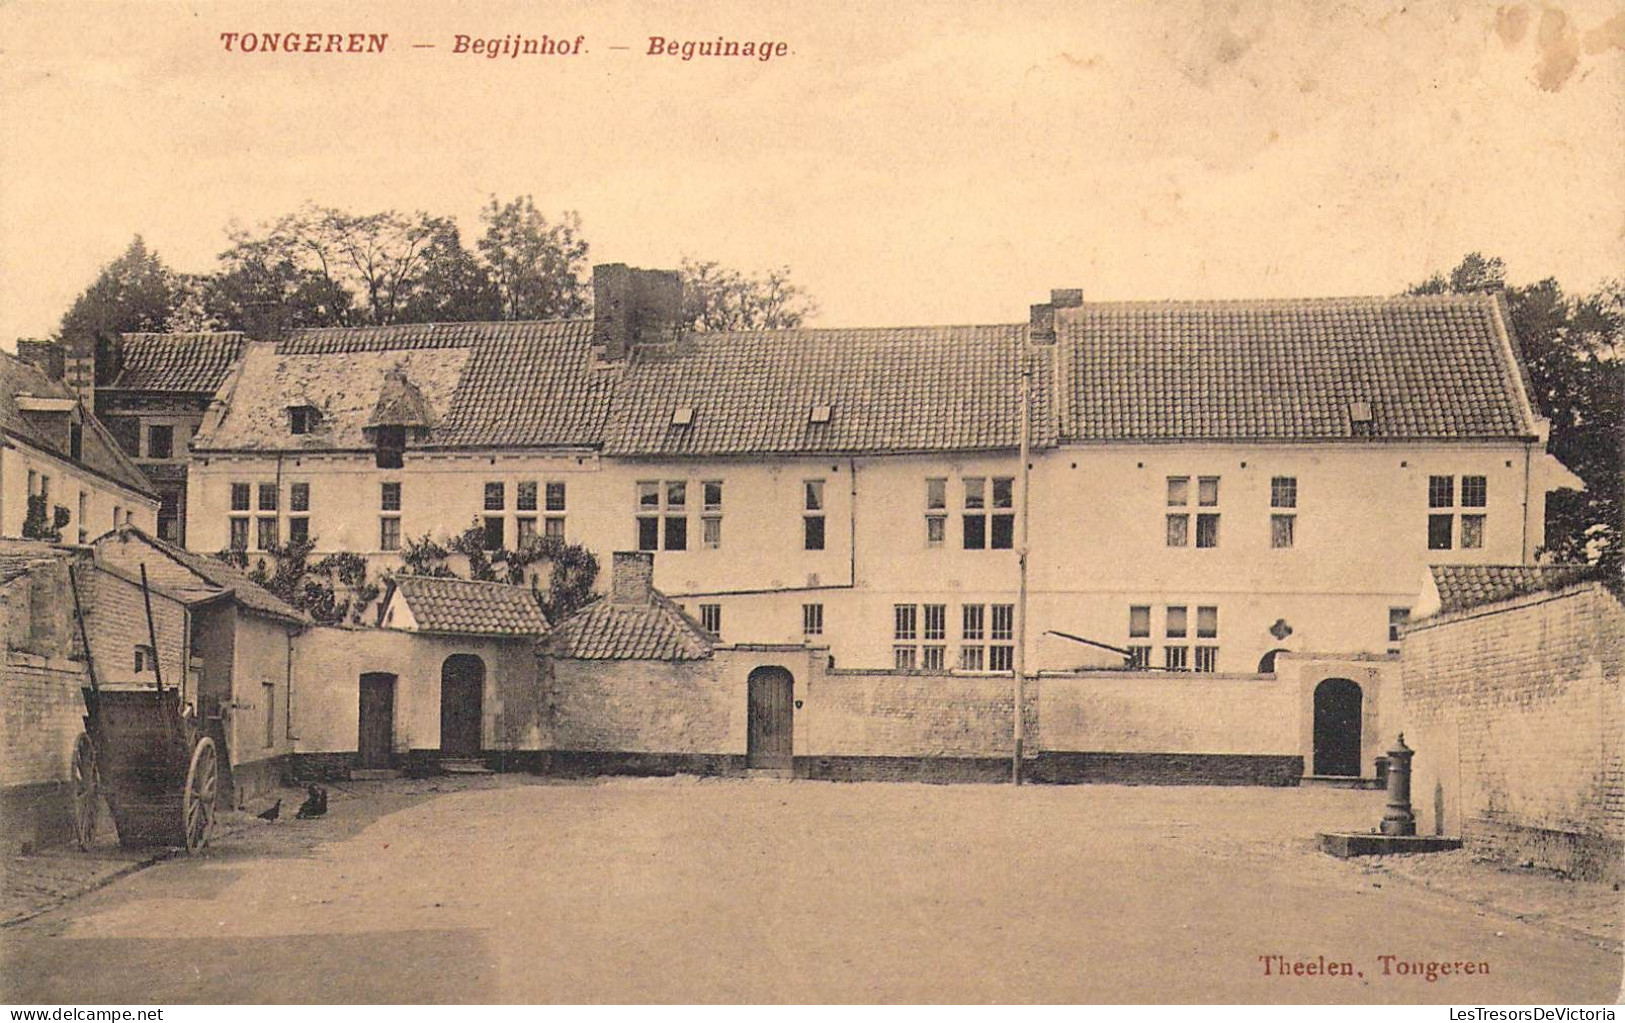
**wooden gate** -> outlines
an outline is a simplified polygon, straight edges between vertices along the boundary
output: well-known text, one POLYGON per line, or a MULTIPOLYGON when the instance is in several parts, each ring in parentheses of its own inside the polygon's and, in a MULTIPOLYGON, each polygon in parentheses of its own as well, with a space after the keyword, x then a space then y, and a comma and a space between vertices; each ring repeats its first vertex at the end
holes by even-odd
POLYGON ((760 667, 752 671, 748 679, 748 709, 747 764, 748 768, 791 769, 793 760, 793 677, 782 667, 760 667))
POLYGON ((396 676, 388 673, 366 673, 360 676, 360 693, 358 749, 360 756, 360 766, 364 769, 387 769, 391 767, 393 747, 393 711, 396 676))

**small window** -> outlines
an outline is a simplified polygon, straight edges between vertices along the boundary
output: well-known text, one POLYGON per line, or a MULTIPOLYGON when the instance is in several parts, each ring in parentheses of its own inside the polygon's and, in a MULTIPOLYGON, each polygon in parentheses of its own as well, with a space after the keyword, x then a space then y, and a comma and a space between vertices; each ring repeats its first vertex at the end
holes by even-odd
POLYGON ((664 529, 665 549, 669 551, 682 551, 687 549, 687 518, 682 516, 669 516, 664 519, 664 529))
POLYGON ((260 517, 257 521, 257 545, 259 550, 274 550, 278 545, 278 520, 274 517, 260 517))
POLYGON ((487 511, 500 511, 505 509, 505 485, 501 482, 486 482, 484 486, 483 508, 487 511))
POLYGON ((686 427, 692 425, 694 418, 694 409, 690 406, 677 406, 673 411, 671 418, 671 425, 675 427, 686 427))
POLYGON ((1219 527, 1220 515, 1207 513, 1197 515, 1197 521, 1196 548, 1216 548, 1219 544, 1219 527))
POLYGON ((1449 514, 1436 514, 1428 516, 1428 550, 1448 550, 1452 548, 1453 516, 1449 514))
POLYGON ((966 671, 986 671, 985 647, 979 646, 966 646, 960 649, 959 669, 966 671))
POLYGON ((402 484, 398 482, 386 482, 381 484, 380 499, 380 508, 385 511, 400 511, 402 506, 402 484))
POLYGON ((231 483, 231 490, 230 507, 232 511, 246 511, 250 509, 251 488, 249 483, 231 483))
POLYGON ((713 604, 699 604, 702 628, 713 635, 720 635, 721 627, 721 605, 713 604))
POLYGON ((808 636, 822 636, 824 626, 824 606, 820 603, 802 604, 803 620, 803 635, 808 636))
POLYGON ((1429 476, 1429 507, 1436 508, 1453 508, 1454 476, 1429 476))
POLYGON ((1187 636, 1188 627, 1187 616, 1187 606, 1168 606, 1165 614, 1166 636, 1170 638, 1183 638, 1187 636))
POLYGON ((290 498, 289 503, 290 511, 299 512, 308 511, 310 506, 310 485, 307 481, 290 484, 290 498))
POLYGON ((1204 507, 1210 507, 1217 506, 1219 502, 1219 491, 1220 477, 1200 477, 1198 483, 1198 505, 1204 507))
POLYGON ((702 527, 703 543, 706 548, 713 549, 720 548, 722 540, 722 517, 713 515, 707 515, 702 518, 702 527))
POLYGON ((637 506, 641 509, 658 509, 660 505, 660 484, 655 481, 642 481, 637 484, 637 506))
POLYGON ((895 646, 894 651, 894 670, 914 670, 917 666, 917 657, 916 648, 912 646, 895 646))
POLYGON ((912 604, 899 604, 894 606, 894 640, 916 640, 918 635, 917 624, 917 606, 912 604))
POLYGON ((515 520, 516 528, 516 545, 521 549, 527 546, 537 538, 537 520, 535 516, 516 516, 515 520))
POLYGON ((293 407, 289 410, 290 418, 290 433, 297 435, 312 434, 318 427, 320 420, 319 412, 315 408, 308 406, 293 407))
POLYGON ((818 511, 824 509, 824 481, 819 480, 804 481, 805 509, 809 511, 818 511))
POLYGON ((1172 671, 1184 671, 1189 670, 1189 649, 1185 646, 1164 646, 1164 669, 1172 671))
POLYGON ((1189 514, 1168 514, 1166 518, 1166 543, 1168 547, 1187 547, 1189 542, 1189 514))
POLYGON ((1194 670, 1199 673, 1212 673, 1217 671, 1218 656, 1219 648, 1215 646, 1205 645, 1199 645, 1194 648, 1194 670))
POLYGON ((566 510, 566 483, 556 481, 546 483, 545 490, 545 510, 552 512, 561 512, 566 510))
POLYGON ((516 509, 522 511, 536 511, 538 507, 538 487, 536 481, 519 481, 516 485, 516 509))
MULTIPOLYGON (((814 551, 825 549, 825 516, 821 514, 805 514, 803 518, 804 528, 804 550, 814 551)), ((804 510, 809 513, 820 513, 824 507, 824 480, 804 480, 804 510)))
POLYGON ((499 516, 485 516, 483 522, 483 549, 489 551, 504 549, 506 544, 505 517, 499 516))
POLYGON ((1297 481, 1295 477, 1276 476, 1271 479, 1271 508, 1297 508, 1297 481))
POLYGON ((946 667, 946 647, 942 645, 933 645, 929 644, 921 647, 921 667, 928 671, 943 671, 946 667))
POLYGON ((1166 481, 1167 487, 1167 506, 1172 507, 1183 507, 1189 505, 1189 477, 1182 476, 1180 477, 1168 477, 1166 481))
POLYGON ((288 519, 288 530, 290 543, 309 543, 309 516, 293 516, 288 519))
POLYGON ((170 459, 173 454, 173 427, 169 425, 153 425, 148 427, 148 434, 147 457, 151 459, 170 459))
POLYGON ((940 604, 927 604, 922 606, 924 611, 924 629, 923 638, 928 641, 935 640, 942 640, 946 638, 946 605, 940 604))
POLYGON ((643 551, 653 551, 658 549, 659 543, 659 519, 655 517, 639 517, 637 521, 638 535, 638 550, 643 551))
POLYGON ((544 534, 547 538, 563 542, 566 536, 565 518, 557 516, 547 516, 544 521, 544 534))
POLYGON ((134 671, 138 674, 153 671, 156 659, 152 647, 145 645, 135 645, 133 658, 134 664, 134 671))
POLYGON ((926 519, 926 542, 928 547, 941 547, 945 544, 946 522, 946 517, 939 515, 928 515, 926 519))
POLYGON ((1150 617, 1151 607, 1142 605, 1129 607, 1129 629, 1128 634, 1130 638, 1144 638, 1150 636, 1150 617))
POLYGON ((1008 477, 1001 477, 992 479, 992 507, 996 509, 1008 509, 1013 508, 1014 480, 1008 477))
POLYGON ((1461 549, 1481 549, 1484 545, 1485 516, 1464 514, 1461 516, 1460 535, 1461 549))
POLYGON ((258 484, 258 510, 263 511, 277 511, 279 497, 278 486, 275 482, 258 484))
POLYGON ((1128 645, 1125 667, 1131 669, 1144 669, 1150 666, 1152 647, 1148 645, 1128 645))
POLYGON ((393 516, 382 516, 380 520, 380 551, 392 551, 400 549, 401 543, 401 519, 393 516))
POLYGON ((1216 606, 1198 606, 1197 611, 1197 638, 1216 638, 1218 634, 1218 610, 1216 606))
POLYGON ((1295 515, 1287 514, 1276 514, 1270 516, 1271 547, 1275 549, 1289 549, 1294 547, 1295 541, 1295 515))
POLYGON ((976 477, 968 477, 963 480, 964 496, 964 508, 969 509, 981 509, 985 507, 986 491, 986 479, 976 477))
POLYGON ((676 511, 686 509, 686 481, 667 481, 665 486, 667 510, 676 511))
POLYGON ((973 642, 980 641, 985 638, 985 606, 977 604, 970 604, 962 606, 962 627, 961 636, 962 640, 973 642))
POLYGON ((723 481, 706 481, 702 483, 703 511, 720 511, 723 504, 723 481))
POLYGON ((992 604, 990 608, 991 623, 990 638, 995 641, 1008 641, 1013 639, 1014 623, 1014 604, 992 604))
POLYGON ((965 514, 963 518, 962 538, 964 550, 977 550, 986 549, 987 545, 986 530, 986 515, 965 514))
POLYGON ((1461 482, 1461 507, 1484 508, 1487 503, 1487 478, 1483 476, 1463 476, 1461 482))
POLYGON ((1391 607, 1388 611, 1388 643, 1397 644, 1401 641, 1403 628, 1409 623, 1411 609, 1407 607, 1391 607))
POLYGON ((828 404, 816 404, 811 407, 809 414, 809 422, 813 424, 827 424, 831 421, 832 415, 832 406, 828 404))
MULTIPOLYGON (((238 551, 246 551, 249 543, 249 519, 245 517, 230 517, 229 522, 229 545, 231 550, 238 551)), ((117 524, 118 512, 115 508, 115 527, 117 524)))
POLYGON ((926 483, 926 510, 946 510, 946 494, 947 480, 943 478, 927 478, 926 483))

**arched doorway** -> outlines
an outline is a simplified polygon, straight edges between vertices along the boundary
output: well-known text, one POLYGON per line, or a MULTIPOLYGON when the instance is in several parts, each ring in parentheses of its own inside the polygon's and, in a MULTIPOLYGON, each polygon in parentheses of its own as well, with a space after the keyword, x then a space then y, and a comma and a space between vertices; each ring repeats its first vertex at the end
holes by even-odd
POLYGON ((359 692, 359 725, 358 748, 360 767, 367 770, 385 770, 391 767, 393 748, 393 713, 396 677, 393 673, 370 672, 360 675, 359 692))
POLYGON ((1362 714, 1363 693, 1357 683, 1344 678, 1328 678, 1319 683, 1314 693, 1313 724, 1313 775, 1359 777, 1361 764, 1362 714))
POLYGON ((482 737, 483 698, 485 667, 481 658, 468 654, 454 654, 443 662, 441 677, 441 755, 448 757, 477 757, 481 753, 482 737))
POLYGON ((764 666, 753 669, 748 678, 748 709, 747 768, 790 769, 793 763, 793 677, 785 668, 774 666, 764 666))

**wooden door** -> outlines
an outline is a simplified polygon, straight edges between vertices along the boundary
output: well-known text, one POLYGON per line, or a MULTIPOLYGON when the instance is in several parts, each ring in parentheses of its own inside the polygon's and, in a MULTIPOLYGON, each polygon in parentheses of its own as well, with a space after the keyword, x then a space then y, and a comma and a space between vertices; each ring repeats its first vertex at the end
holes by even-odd
POLYGON ((386 769, 390 767, 393 748, 393 709, 396 678, 390 673, 368 673, 362 675, 360 681, 359 733, 358 748, 362 769, 386 769))
POLYGON ((1314 719, 1313 724, 1314 760, 1313 771, 1314 775, 1356 777, 1361 776, 1362 708, 1362 693, 1359 685, 1345 678, 1324 679, 1317 687, 1314 696, 1314 719))
POLYGON ((447 658, 442 667, 441 701, 441 752, 443 756, 461 758, 479 757, 482 743, 484 663, 478 656, 459 654, 447 658))
POLYGON ((748 679, 748 711, 747 766, 752 768, 790 769, 793 761, 793 679, 789 672, 780 667, 764 667, 753 670, 748 679))

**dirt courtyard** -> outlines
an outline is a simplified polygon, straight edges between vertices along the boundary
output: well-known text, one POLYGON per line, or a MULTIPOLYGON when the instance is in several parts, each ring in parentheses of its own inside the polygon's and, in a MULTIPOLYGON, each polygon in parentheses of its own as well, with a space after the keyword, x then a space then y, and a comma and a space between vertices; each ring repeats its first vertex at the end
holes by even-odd
POLYGON ((25 1003, 314 1002, 959 1002, 1108 1001, 1613 1002, 1621 990, 1619 946, 1528 913, 1525 920, 1429 888, 1398 866, 1329 859, 1312 848, 1316 829, 1368 829, 1380 815, 1382 793, 1316 789, 944 786, 755 780, 627 779, 566 783, 501 775, 471 780, 353 784, 336 788, 327 819, 245 825, 202 858, 173 858, 0 934, 0 1000, 25 1003), (1486 963, 1488 972, 1424 976, 1427 964, 1486 963), (1326 964, 1315 974, 1291 975, 1292 963, 1326 964))

